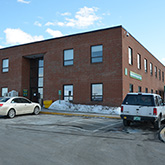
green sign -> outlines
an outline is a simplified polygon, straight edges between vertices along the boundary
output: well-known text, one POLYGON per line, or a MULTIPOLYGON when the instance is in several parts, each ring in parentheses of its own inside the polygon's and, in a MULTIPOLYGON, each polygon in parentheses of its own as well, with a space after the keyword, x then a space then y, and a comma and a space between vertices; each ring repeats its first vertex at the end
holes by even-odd
POLYGON ((127 68, 125 68, 125 74, 127 77, 127 68))
POLYGON ((59 89, 58 94, 61 95, 61 90, 60 91, 59 89))
POLYGON ((142 81, 142 76, 134 72, 130 71, 130 77, 138 80, 142 81))
POLYGON ((23 89, 23 96, 26 97, 28 96, 28 90, 27 89, 23 89))

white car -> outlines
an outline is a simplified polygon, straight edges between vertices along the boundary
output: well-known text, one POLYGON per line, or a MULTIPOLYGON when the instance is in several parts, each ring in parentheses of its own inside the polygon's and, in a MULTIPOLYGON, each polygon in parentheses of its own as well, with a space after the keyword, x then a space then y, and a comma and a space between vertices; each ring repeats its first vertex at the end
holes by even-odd
POLYGON ((152 123, 153 123, 155 129, 159 129, 161 125, 161 120, 162 122, 165 118, 165 108, 164 104, 160 95, 148 93, 128 93, 123 102, 121 106, 121 115, 120 115, 123 120, 124 127, 125 126, 129 126, 131 122, 138 122, 149 121, 152 123))
POLYGON ((10 118, 14 118, 17 115, 25 114, 29 114, 32 113, 36 115, 40 113, 41 109, 41 106, 37 103, 32 102, 26 98, 22 97, 2 97, 4 98, 0 98, 0 115, 7 116, 10 118))

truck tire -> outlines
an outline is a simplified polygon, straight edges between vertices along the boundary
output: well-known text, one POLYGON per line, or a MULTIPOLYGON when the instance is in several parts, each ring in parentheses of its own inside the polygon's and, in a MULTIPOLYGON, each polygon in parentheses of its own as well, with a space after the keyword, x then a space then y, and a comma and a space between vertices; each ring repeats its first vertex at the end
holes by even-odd
POLYGON ((159 130, 161 126, 161 119, 159 117, 154 123, 154 128, 157 130, 159 130))
POLYGON ((123 119, 123 125, 126 126, 130 126, 130 122, 131 123, 129 120, 123 119))

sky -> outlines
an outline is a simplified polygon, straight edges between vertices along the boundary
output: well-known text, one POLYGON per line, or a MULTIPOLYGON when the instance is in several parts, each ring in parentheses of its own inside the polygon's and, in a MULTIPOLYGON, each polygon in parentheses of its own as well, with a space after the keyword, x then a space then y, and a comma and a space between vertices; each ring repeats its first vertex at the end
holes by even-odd
POLYGON ((152 54, 161 62, 165 65, 165 54, 164 50, 165 46, 165 0, 103 0, 34 0, 0 0, 0 49, 12 46, 43 40, 59 37, 67 35, 74 34, 96 30, 121 25, 132 35, 152 54))

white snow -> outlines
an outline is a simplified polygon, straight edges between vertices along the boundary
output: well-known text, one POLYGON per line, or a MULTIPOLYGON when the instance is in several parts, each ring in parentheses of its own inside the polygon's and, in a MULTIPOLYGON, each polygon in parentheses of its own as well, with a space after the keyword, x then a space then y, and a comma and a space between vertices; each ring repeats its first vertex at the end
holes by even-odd
POLYGON ((65 111, 83 112, 97 113, 106 114, 116 115, 120 115, 120 107, 113 107, 98 105, 90 105, 74 104, 64 100, 58 100, 54 102, 53 102, 48 109, 54 110, 65 111))

